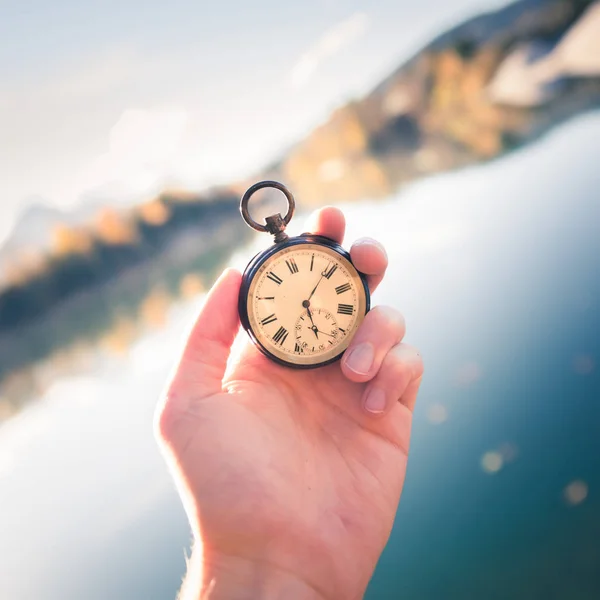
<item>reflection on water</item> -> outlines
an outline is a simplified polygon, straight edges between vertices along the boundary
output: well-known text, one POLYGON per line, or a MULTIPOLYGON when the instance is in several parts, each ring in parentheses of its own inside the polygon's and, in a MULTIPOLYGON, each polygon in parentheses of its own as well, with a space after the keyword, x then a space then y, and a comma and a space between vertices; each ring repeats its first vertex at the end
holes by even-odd
POLYGON ((231 241, 248 239, 248 229, 242 225, 235 206, 222 217, 222 222, 188 229, 178 236, 177 240, 151 260, 128 269, 121 275, 100 286, 94 286, 74 295, 56 306, 44 317, 2 334, 0 338, 0 419, 15 413, 35 395, 43 393, 57 376, 89 371, 99 358, 98 349, 107 354, 124 354, 145 331, 165 325, 165 315, 171 303, 200 293, 231 254, 231 241))
MULTIPOLYGON (((596 115, 572 123, 535 147, 491 165, 425 181, 386 202, 347 205, 350 238, 369 234, 385 242, 390 258, 390 273, 373 300, 401 307, 407 317, 409 341, 422 347, 428 369, 415 418, 412 459, 395 528, 368 594, 369 598, 547 598, 592 599, 600 595, 600 376, 597 365, 600 358, 600 240, 598 236, 600 174, 595 163, 600 117, 596 115)), ((153 291, 136 310, 157 327, 132 344, 127 355, 96 351, 82 374, 53 382, 41 398, 0 427, 0 587, 8 598, 173 598, 184 569, 183 551, 190 539, 185 519, 151 436, 152 411, 185 328, 197 308, 197 297, 171 304, 165 295, 153 291)), ((114 350, 127 346, 131 333, 125 330, 103 343, 114 350)), ((249 259, 255 247, 241 250, 232 261, 241 268, 249 259)), ((198 282, 177 283, 194 295, 198 282)))

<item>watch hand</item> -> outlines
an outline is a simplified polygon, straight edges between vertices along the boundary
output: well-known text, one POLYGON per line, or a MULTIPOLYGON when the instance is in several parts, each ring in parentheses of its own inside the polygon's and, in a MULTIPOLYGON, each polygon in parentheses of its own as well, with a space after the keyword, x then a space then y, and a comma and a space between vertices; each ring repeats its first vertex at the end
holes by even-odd
POLYGON ((321 273, 321 276, 317 282, 317 284, 313 289, 313 290, 308 298, 309 302, 310 300, 315 292, 316 292, 318 287, 319 287, 319 283, 321 283, 321 279, 323 279, 323 273, 321 273))
POLYGON ((318 330, 314 323, 311 311, 310 312, 310 308, 307 307, 307 313, 309 317, 312 324, 312 326, 311 328, 315 334, 318 340, 318 330))
POLYGON ((321 330, 318 330, 318 333, 321 333, 326 335, 330 337, 335 337, 334 335, 327 333, 321 330))
POLYGON ((325 274, 325 271, 323 271, 322 273, 321 271, 321 276, 317 283, 310 294, 308 298, 308 300, 309 302, 311 298, 315 292, 325 274))

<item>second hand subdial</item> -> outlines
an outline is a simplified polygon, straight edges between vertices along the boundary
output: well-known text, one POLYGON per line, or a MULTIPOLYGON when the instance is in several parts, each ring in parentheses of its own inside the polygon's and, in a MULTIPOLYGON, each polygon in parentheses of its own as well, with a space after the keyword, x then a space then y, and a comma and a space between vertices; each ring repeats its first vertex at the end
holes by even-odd
POLYGON ((311 308, 307 307, 296 321, 295 331, 296 337, 296 343, 301 353, 309 353, 326 350, 326 348, 336 344, 339 339, 341 334, 336 321, 332 313, 326 309, 315 307, 311 308), (330 338, 327 340, 319 337, 319 333, 330 338), (312 333, 317 338, 315 343, 312 333))

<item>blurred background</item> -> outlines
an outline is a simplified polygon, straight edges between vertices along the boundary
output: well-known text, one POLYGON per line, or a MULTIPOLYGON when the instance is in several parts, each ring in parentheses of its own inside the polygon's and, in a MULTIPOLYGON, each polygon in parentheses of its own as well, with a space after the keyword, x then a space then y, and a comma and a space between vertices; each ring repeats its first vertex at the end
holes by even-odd
POLYGON ((250 183, 266 177, 282 180, 294 191, 299 207, 291 232, 301 233, 303 217, 316 207, 334 202, 343 208, 349 222, 347 244, 363 234, 379 238, 387 246, 391 269, 374 301, 396 305, 407 315, 409 341, 422 349, 428 369, 416 413, 411 462, 395 528, 366 597, 374 599, 600 599, 600 111, 600 2, 588 0, 422 0, 418 2, 313 0, 301 2, 81 2, 33 0, 0 5, 0 593, 1 599, 173 599, 184 572, 190 530, 152 436, 152 413, 185 329, 215 277, 229 264, 240 268, 271 239, 251 233, 238 215, 239 196, 250 183))

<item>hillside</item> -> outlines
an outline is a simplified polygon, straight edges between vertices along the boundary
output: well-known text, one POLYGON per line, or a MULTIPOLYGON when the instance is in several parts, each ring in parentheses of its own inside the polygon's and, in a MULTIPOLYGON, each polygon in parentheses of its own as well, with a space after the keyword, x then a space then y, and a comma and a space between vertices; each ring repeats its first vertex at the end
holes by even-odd
POLYGON ((534 140, 569 117, 600 105, 600 3, 587 0, 522 0, 495 12, 479 16, 443 34, 401 66, 367 96, 338 109, 332 116, 265 173, 283 179, 303 202, 314 204, 387 195, 399 185, 429 174, 492 159, 534 140))

